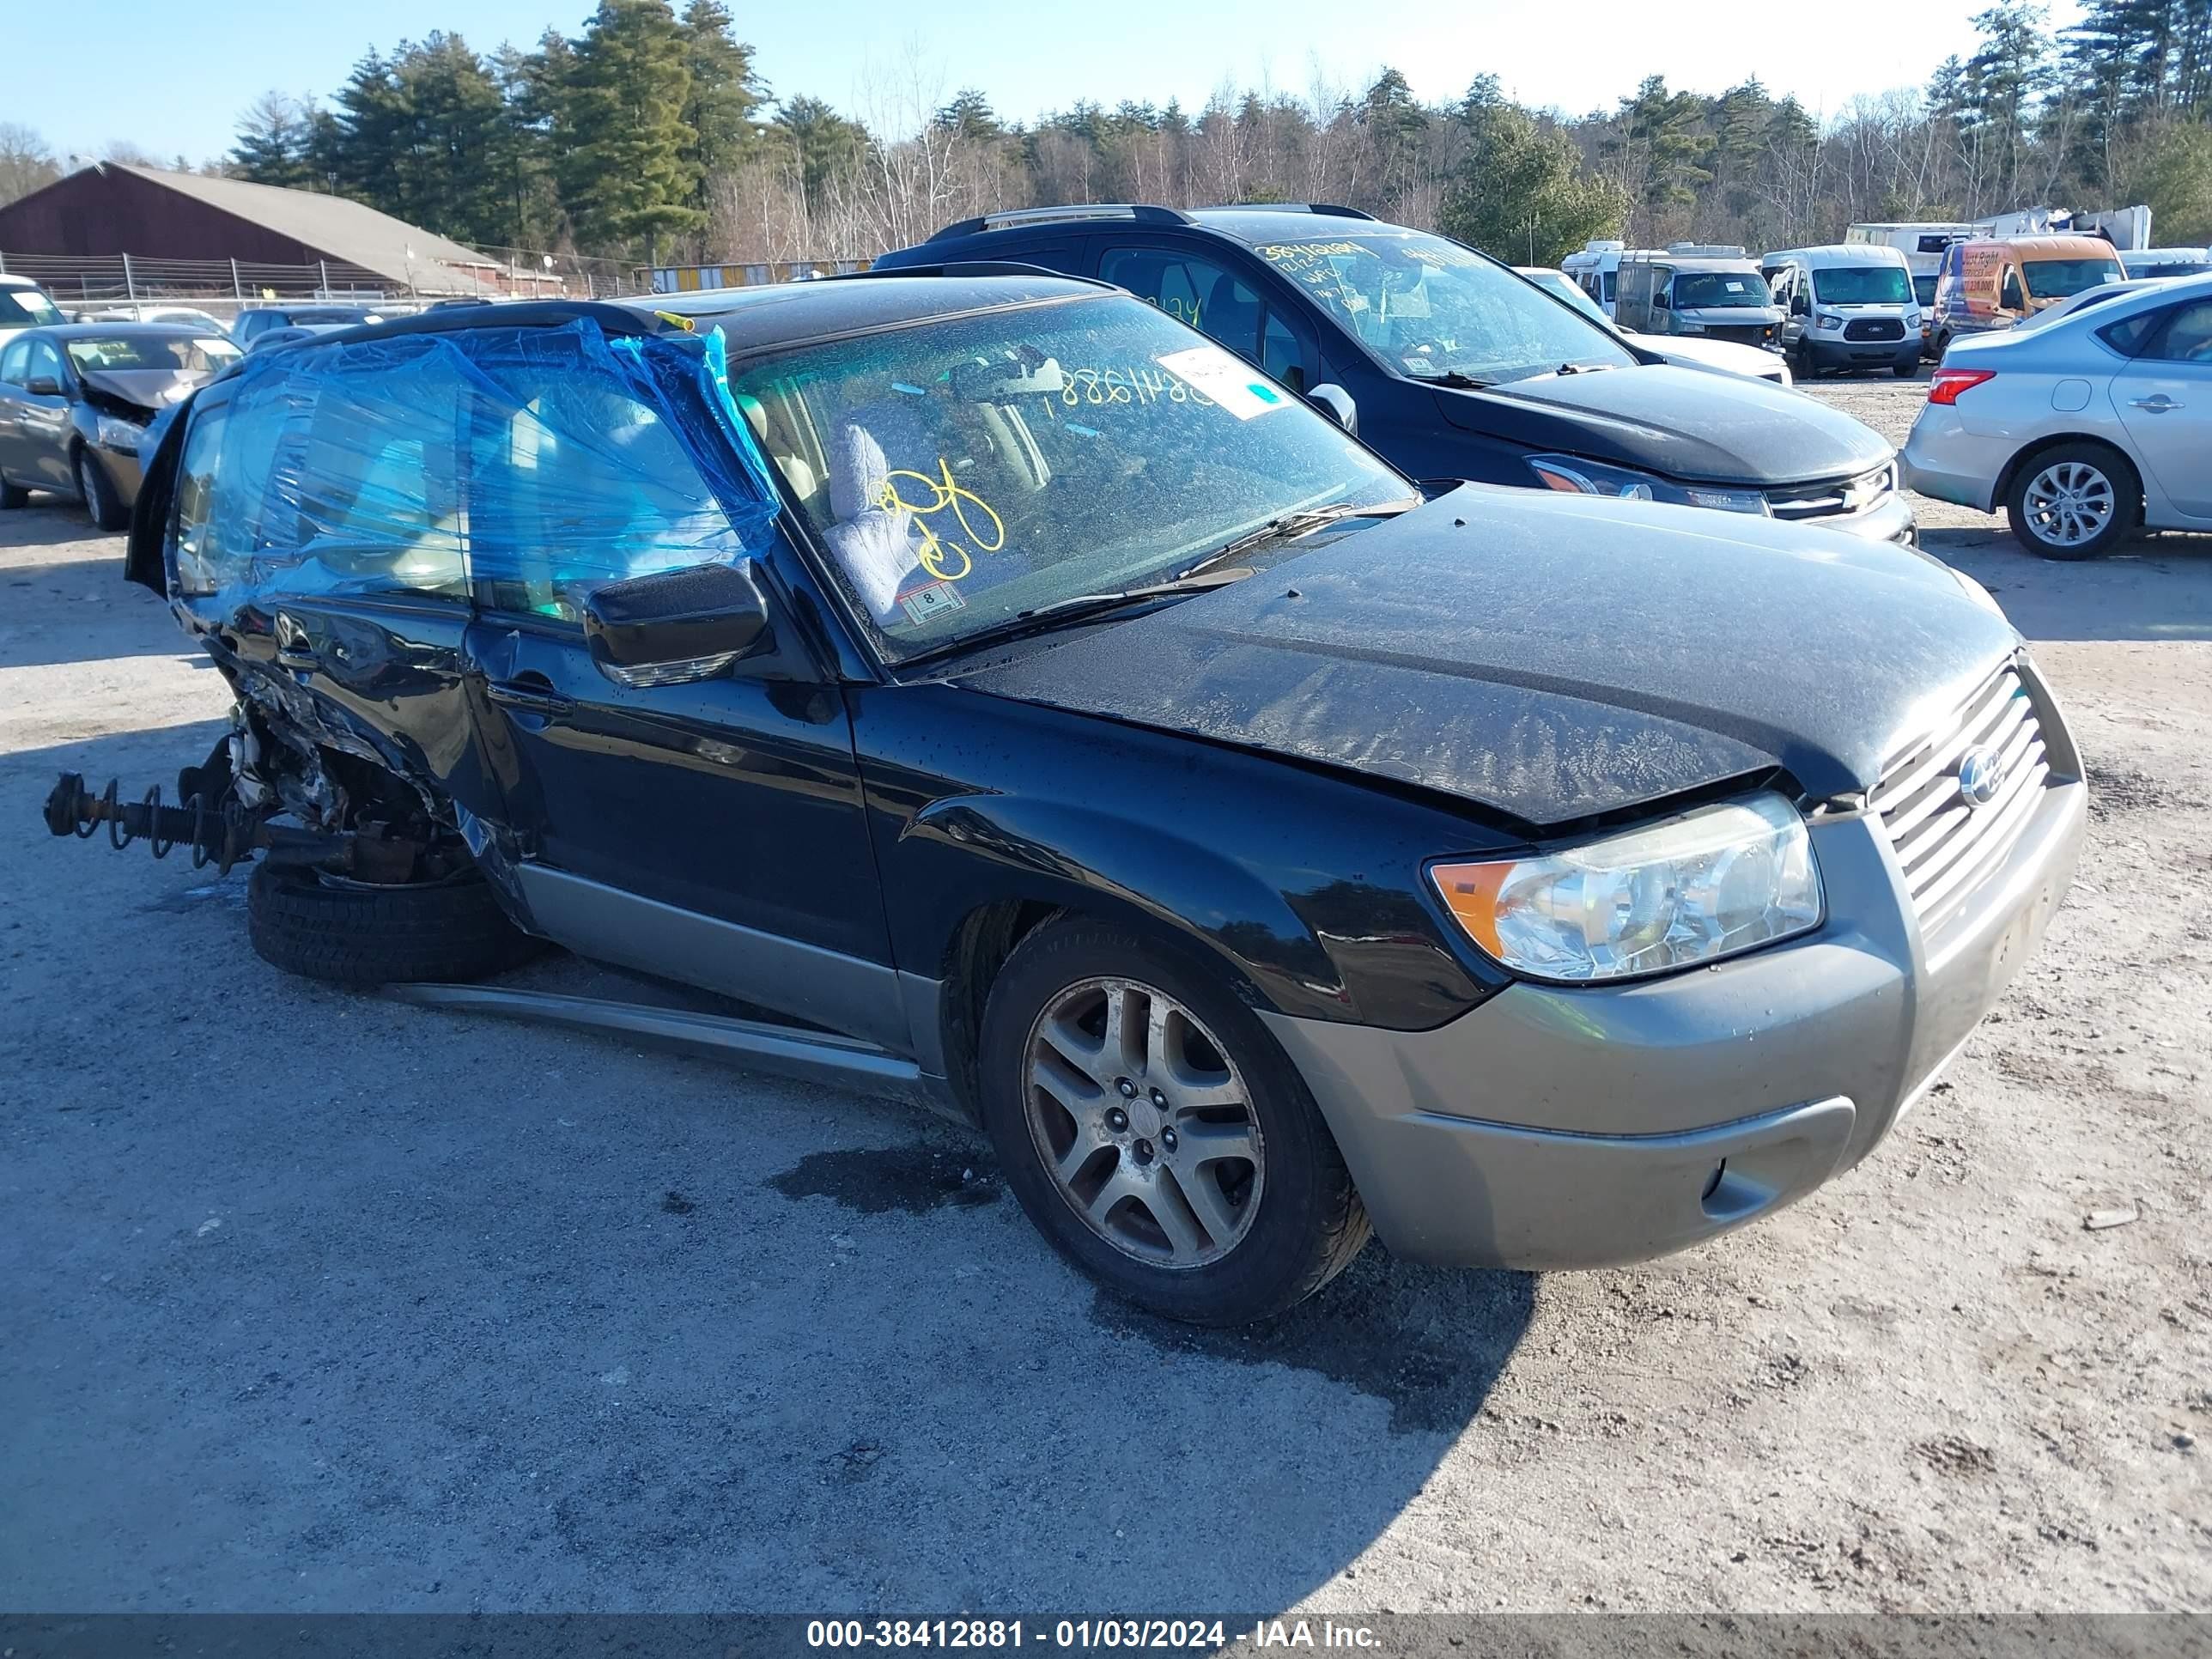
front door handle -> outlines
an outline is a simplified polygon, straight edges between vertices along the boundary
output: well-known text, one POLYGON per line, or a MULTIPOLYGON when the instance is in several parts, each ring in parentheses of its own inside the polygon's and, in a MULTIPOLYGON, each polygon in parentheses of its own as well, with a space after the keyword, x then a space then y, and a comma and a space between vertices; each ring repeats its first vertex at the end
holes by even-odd
POLYGON ((486 694, 494 703, 520 712, 556 719, 572 713, 575 706, 574 700, 552 690, 550 683, 533 678, 514 681, 491 682, 486 694))
POLYGON ((2161 392, 2148 398, 2142 398, 2130 400, 2132 406, 2154 413, 2161 413, 2184 407, 2183 404, 2161 392))

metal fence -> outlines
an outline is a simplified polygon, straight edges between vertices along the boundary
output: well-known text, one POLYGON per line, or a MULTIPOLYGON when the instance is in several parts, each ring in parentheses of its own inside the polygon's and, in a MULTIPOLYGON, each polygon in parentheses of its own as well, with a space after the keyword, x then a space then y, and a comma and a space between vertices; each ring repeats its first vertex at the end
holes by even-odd
POLYGON ((301 264, 153 258, 133 254, 88 257, 0 253, 0 273, 31 277, 66 308, 184 301, 225 315, 262 301, 314 300, 390 304, 448 297, 533 298, 610 298, 769 284, 866 270, 870 260, 813 260, 640 268, 606 259, 520 249, 487 248, 481 264, 425 266, 417 281, 408 283, 335 259, 301 264))
POLYGON ((870 268, 872 262, 864 258, 725 264, 641 268, 635 273, 640 284, 654 294, 672 294, 736 287, 769 285, 785 282, 860 272, 870 268))
POLYGON ((0 272, 31 277, 64 306, 173 300, 248 304, 255 301, 320 299, 365 301, 468 296, 504 298, 611 297, 650 291, 647 280, 617 262, 511 249, 484 250, 483 263, 463 267, 426 264, 414 281, 403 281, 337 260, 278 264, 231 259, 191 260, 155 258, 132 254, 81 258, 0 252, 0 272))

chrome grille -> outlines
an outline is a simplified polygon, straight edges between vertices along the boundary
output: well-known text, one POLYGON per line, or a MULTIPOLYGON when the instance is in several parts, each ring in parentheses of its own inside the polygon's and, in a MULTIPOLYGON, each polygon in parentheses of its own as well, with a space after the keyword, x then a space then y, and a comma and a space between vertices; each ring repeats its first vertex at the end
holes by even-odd
POLYGON ((1771 489, 1765 492, 1771 513, 1779 521, 1802 521, 1859 514, 1881 504, 1896 489, 1893 461, 1850 478, 1823 481, 1809 484, 1771 489))
POLYGON ((2015 670, 2008 665, 1932 733, 1912 744, 1887 767, 1869 801, 1893 847, 1916 914, 1925 923, 1942 919, 2001 865, 2027 827, 2050 775, 2041 726, 2033 702, 2015 670), (1960 788, 1960 770, 1969 751, 1984 749, 1995 752, 1998 781, 1986 804, 1970 806, 1960 788))

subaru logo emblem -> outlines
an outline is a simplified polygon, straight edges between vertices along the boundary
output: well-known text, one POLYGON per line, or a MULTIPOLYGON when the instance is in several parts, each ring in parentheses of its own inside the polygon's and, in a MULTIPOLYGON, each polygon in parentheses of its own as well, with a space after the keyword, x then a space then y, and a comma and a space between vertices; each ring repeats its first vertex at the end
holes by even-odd
POLYGON ((1958 788, 1960 798, 1970 809, 1986 805, 1995 799, 2003 781, 2000 753, 1988 745, 1979 745, 1967 750, 1960 758, 1957 770, 1958 788))

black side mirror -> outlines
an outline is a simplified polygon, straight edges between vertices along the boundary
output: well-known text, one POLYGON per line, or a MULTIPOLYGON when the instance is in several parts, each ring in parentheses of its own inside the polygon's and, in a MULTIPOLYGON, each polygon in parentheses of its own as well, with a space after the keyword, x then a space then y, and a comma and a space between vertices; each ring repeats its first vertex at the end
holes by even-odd
POLYGON ((32 378, 26 383, 25 391, 33 396, 54 397, 63 395, 63 388, 52 377, 44 375, 32 378))
POLYGON ((1811 314, 1811 306, 1808 297, 1802 294, 1798 294, 1791 300, 1791 312, 1793 315, 1806 316, 1811 314))
POLYGON ((633 685, 667 684, 712 677, 759 647, 768 635, 769 609, 750 558, 707 564, 603 584, 584 594, 580 601, 586 643, 595 664, 612 678, 633 685))
POLYGON ((1650 303, 1653 308, 1660 310, 1667 310, 1671 308, 1671 303, 1668 295, 1663 290, 1656 290, 1652 295, 1650 303))

